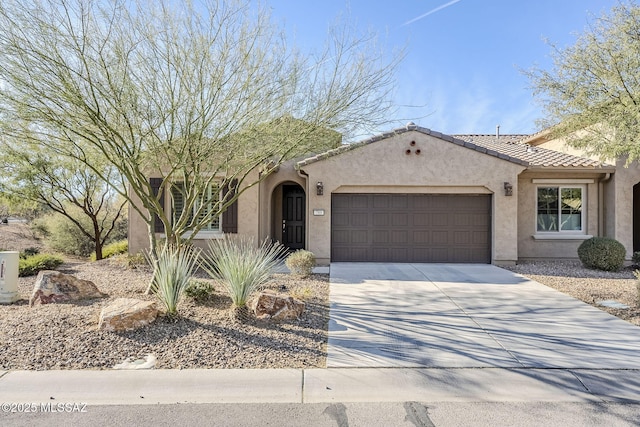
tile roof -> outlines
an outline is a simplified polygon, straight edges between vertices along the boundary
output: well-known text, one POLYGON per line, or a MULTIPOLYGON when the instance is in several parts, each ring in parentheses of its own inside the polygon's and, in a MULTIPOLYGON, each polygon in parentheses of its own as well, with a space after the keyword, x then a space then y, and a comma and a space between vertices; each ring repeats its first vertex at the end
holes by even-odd
POLYGON ((415 131, 441 139, 448 142, 508 161, 528 167, 553 168, 606 169, 613 169, 613 166, 586 158, 576 156, 540 147, 534 147, 518 142, 526 139, 529 135, 502 135, 498 138, 494 135, 461 135, 451 136, 409 123, 404 127, 395 129, 389 132, 383 133, 355 143, 346 144, 334 149, 307 158, 297 162, 297 168, 338 155, 344 152, 410 131, 415 131))

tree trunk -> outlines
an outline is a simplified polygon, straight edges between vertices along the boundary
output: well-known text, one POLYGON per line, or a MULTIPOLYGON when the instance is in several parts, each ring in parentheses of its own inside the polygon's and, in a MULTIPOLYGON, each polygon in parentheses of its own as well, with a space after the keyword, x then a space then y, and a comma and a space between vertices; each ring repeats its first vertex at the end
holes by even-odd
POLYGON ((103 245, 99 237, 95 239, 95 257, 96 261, 104 259, 103 258, 103 245))

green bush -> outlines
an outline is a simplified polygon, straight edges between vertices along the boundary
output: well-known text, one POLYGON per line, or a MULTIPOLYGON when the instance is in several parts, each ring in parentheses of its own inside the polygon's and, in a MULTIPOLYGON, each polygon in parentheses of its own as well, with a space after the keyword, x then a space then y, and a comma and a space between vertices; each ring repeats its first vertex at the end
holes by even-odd
POLYGON ((640 251, 636 252, 634 252, 632 256, 632 261, 634 265, 639 266, 640 266, 640 251))
POLYGON ((292 253, 286 258, 285 263, 291 273, 297 276, 303 277, 309 277, 312 273, 313 267, 315 267, 316 263, 315 255, 311 252, 306 250, 299 250, 292 253))
POLYGON ((199 250, 191 246, 167 246, 159 254, 155 262, 152 261, 150 256, 147 257, 150 264, 154 266, 154 271, 150 289, 158 298, 169 316, 177 316, 177 307, 189 283, 194 271, 197 266, 199 257, 199 250))
MULTIPOLYGON (((128 240, 125 239, 108 244, 103 247, 102 254, 104 259, 111 257, 115 255, 124 254, 128 253, 128 240)), ((91 255, 91 260, 94 261, 96 260, 96 255, 94 250, 91 255)))
MULTIPOLYGON (((88 257, 95 248, 94 242, 88 237, 72 222, 67 218, 60 214, 47 214, 33 221, 33 228, 43 235, 48 246, 55 251, 65 254, 84 257, 88 257)), ((93 227, 87 217, 78 217, 85 229, 91 230, 93 227)))
POLYGON ((626 252, 625 248, 621 243, 614 239, 603 237, 593 237, 583 242, 578 249, 578 256, 585 267, 606 271, 616 271, 620 269, 624 263, 626 252))
POLYGON ((53 270, 63 263, 63 259, 56 255, 44 254, 38 254, 28 257, 19 259, 19 276, 21 277, 34 275, 43 270, 53 270))
POLYGON ((206 281, 200 280, 191 280, 185 291, 185 294, 196 301, 201 302, 208 300, 214 290, 214 288, 212 284, 206 281))
POLYGON ((247 321, 250 313, 246 304, 250 296, 267 282, 284 252, 285 248, 279 243, 273 244, 266 239, 259 247, 252 238, 233 236, 227 236, 223 239, 210 240, 208 244, 211 256, 203 260, 202 267, 212 278, 222 281, 233 303, 233 316, 236 321, 247 321))
POLYGON ((40 249, 36 247, 30 247, 21 251, 19 255, 20 258, 25 259, 32 256, 36 255, 40 253, 40 249))

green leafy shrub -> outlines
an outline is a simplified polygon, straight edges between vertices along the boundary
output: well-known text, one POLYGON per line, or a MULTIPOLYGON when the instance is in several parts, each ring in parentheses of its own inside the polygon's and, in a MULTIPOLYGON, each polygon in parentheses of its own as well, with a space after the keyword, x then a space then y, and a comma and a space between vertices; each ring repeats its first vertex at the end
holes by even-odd
MULTIPOLYGON (((94 242, 86 235, 72 222, 67 218, 60 214, 55 213, 46 215, 36 219, 32 225, 33 229, 43 236, 48 246, 55 251, 65 254, 84 257, 88 257, 95 248, 94 242)), ((80 217, 77 219, 83 224, 84 228, 89 230, 93 228, 88 218, 80 217)))
POLYGON ((640 270, 636 270, 635 269, 634 274, 636 278, 636 305, 640 307, 640 270))
POLYGON ((158 255, 157 260, 154 262, 148 254, 147 258, 150 264, 154 266, 154 271, 150 289, 158 298, 168 315, 173 317, 177 315, 177 308, 180 301, 185 290, 189 284, 191 277, 198 264, 199 254, 199 250, 191 246, 167 246, 158 255))
MULTIPOLYGON (((128 240, 124 240, 116 241, 104 246, 102 252, 104 259, 114 256, 114 255, 125 254, 128 252, 128 240)), ((95 251, 91 255, 91 260, 94 261, 96 260, 96 256, 95 251)))
POLYGON ((640 251, 639 251, 632 253, 632 261, 634 265, 639 266, 640 266, 640 251))
POLYGON ((148 264, 143 254, 139 253, 135 254, 129 255, 126 255, 126 267, 132 269, 136 269, 143 266, 148 266, 148 264))
POLYGON ((203 259, 202 268, 213 278, 222 281, 233 303, 232 314, 234 319, 242 322, 249 319, 249 311, 246 305, 250 296, 261 288, 269 279, 285 249, 280 243, 273 244, 266 239, 259 247, 252 238, 240 236, 227 236, 223 239, 210 240, 208 244, 211 257, 203 259))
POLYGON ((616 271, 620 269, 624 262, 626 251, 624 247, 621 243, 614 239, 603 237, 593 237, 583 242, 578 249, 578 256, 585 267, 606 271, 616 271))
POLYGON ((309 277, 312 273, 313 267, 315 267, 316 263, 315 255, 311 252, 306 250, 297 250, 289 255, 284 262, 293 275, 304 277, 309 277))
POLYGON ((196 301, 200 302, 207 301, 210 297, 214 290, 214 288, 212 284, 206 281, 200 280, 191 280, 185 291, 185 294, 196 301))
POLYGON ((44 254, 39 254, 19 259, 19 276, 21 277, 34 275, 43 270, 51 270, 55 269, 63 263, 63 259, 56 255, 44 254))
POLYGON ((36 255, 40 253, 40 249, 36 247, 30 247, 23 250, 19 253, 20 258, 25 259, 32 256, 36 255))

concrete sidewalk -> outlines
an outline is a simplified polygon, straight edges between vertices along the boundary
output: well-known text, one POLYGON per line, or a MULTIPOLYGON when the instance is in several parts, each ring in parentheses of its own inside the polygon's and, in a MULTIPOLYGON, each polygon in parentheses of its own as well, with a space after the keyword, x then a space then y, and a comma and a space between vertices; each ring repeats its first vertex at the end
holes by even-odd
POLYGON ((499 368, 469 369, 451 369, 371 368, 357 369, 322 369, 248 370, 242 369, 220 370, 56 371, 17 371, 3 372, 0 378, 0 402, 23 404, 83 403, 89 405, 136 405, 192 403, 305 403, 338 402, 573 402, 587 403, 608 402, 640 402, 640 370, 503 369, 499 368))

